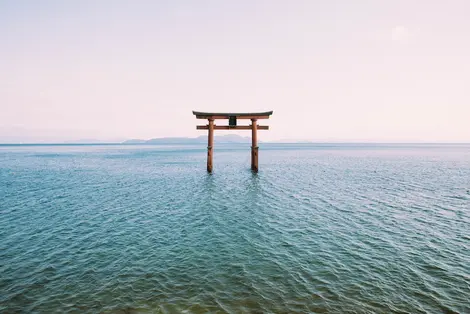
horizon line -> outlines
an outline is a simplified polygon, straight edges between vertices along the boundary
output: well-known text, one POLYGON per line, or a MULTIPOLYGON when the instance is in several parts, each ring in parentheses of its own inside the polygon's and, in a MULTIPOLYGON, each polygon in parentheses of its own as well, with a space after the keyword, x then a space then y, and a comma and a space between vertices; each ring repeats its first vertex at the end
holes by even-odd
MULTIPOLYGON (((454 142, 448 141, 444 142, 442 141, 438 142, 426 141, 407 142, 393 141, 389 142, 371 141, 325 141, 303 140, 293 140, 289 141, 277 140, 272 140, 270 141, 262 141, 261 144, 341 144, 356 145, 360 144, 375 145, 418 145, 470 145, 470 142, 454 142)), ((157 143, 148 142, 136 143, 126 143, 127 140, 119 142, 106 141, 100 142, 78 142, 80 141, 51 142, 0 142, 0 146, 45 146, 50 145, 59 146, 57 145, 66 146, 79 146, 92 145, 96 146, 101 145, 155 145, 186 145, 191 144, 196 145, 201 143, 190 143, 186 142, 174 143, 167 143, 163 142, 157 143)), ((219 144, 251 144, 247 142, 223 142, 219 144)))

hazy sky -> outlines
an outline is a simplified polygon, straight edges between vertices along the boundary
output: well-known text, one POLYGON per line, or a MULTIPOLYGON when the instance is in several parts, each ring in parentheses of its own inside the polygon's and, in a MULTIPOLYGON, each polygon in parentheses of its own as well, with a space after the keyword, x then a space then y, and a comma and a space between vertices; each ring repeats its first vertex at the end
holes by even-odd
POLYGON ((157 1, 80 0, 72 1, 0 0, 0 138, 22 134, 40 137, 54 135, 70 138, 148 138, 164 136, 197 136, 205 133, 194 128, 198 122, 190 111, 245 111, 274 110, 269 131, 261 131, 260 140, 296 139, 366 141, 470 141, 470 0, 340 0, 318 1, 313 0, 157 1))

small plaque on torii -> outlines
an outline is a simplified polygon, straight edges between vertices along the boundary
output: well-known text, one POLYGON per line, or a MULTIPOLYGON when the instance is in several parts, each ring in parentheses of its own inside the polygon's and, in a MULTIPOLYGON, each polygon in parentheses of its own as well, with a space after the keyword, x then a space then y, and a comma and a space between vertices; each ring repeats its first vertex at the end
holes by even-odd
POLYGON ((237 120, 236 116, 230 116, 229 119, 229 126, 231 127, 235 127, 237 124, 237 120))

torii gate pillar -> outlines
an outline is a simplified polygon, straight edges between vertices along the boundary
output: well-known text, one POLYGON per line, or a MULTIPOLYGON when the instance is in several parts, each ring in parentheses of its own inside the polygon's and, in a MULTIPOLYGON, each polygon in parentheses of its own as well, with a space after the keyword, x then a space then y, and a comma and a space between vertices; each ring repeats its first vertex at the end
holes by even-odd
POLYGON ((254 172, 258 172, 258 152, 257 133, 257 119, 251 119, 252 123, 251 128, 252 126, 252 137, 251 156, 251 168, 254 172))
POLYGON ((214 135, 214 121, 213 119, 209 119, 208 130, 208 145, 207 150, 208 148, 207 155, 207 170, 210 174, 212 172, 213 162, 213 155, 214 135))
POLYGON ((208 130, 207 166, 207 171, 212 174, 213 166, 213 157, 214 135, 214 130, 252 130, 251 160, 251 168, 253 172, 258 172, 258 149, 257 130, 268 130, 270 126, 260 126, 256 123, 258 119, 268 119, 272 115, 273 111, 257 113, 215 113, 199 112, 193 111, 193 113, 197 119, 208 119, 208 125, 201 125, 197 126, 197 129, 208 130), (229 125, 223 125, 219 126, 214 124, 215 119, 229 119, 229 125), (247 119, 251 120, 251 125, 237 125, 237 119, 247 119))

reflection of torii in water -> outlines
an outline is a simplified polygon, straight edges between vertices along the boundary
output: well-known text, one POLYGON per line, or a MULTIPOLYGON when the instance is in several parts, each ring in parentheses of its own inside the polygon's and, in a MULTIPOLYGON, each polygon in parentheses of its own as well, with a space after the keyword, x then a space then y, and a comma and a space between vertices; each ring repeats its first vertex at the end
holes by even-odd
POLYGON ((257 113, 215 113, 199 112, 193 111, 193 113, 197 119, 208 119, 208 125, 202 126, 198 125, 197 130, 208 130, 208 144, 207 167, 207 171, 211 173, 212 171, 213 148, 214 130, 252 130, 251 164, 251 168, 254 172, 258 172, 258 155, 257 134, 257 130, 268 130, 270 126, 261 126, 257 125, 257 119, 269 119, 270 115, 272 115, 273 111, 257 113), (214 124, 215 119, 229 119, 229 125, 219 126, 214 124), (250 125, 243 125, 237 126, 237 119, 250 119, 253 123, 250 125))

